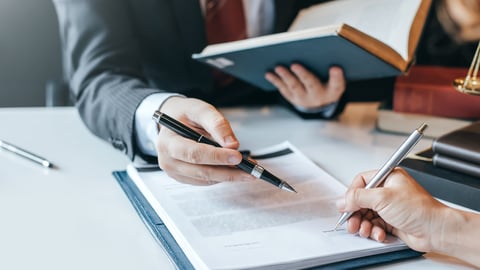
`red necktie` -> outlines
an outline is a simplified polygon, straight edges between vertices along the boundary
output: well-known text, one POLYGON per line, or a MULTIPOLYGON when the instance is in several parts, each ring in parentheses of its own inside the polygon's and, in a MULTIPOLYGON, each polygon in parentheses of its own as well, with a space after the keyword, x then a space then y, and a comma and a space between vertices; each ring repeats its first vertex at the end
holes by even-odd
MULTIPOLYGON (((245 17, 242 0, 207 0, 206 3, 206 15, 205 13, 207 40, 208 44, 212 44, 238 40, 247 38, 245 17)), ((217 70, 213 71, 214 78, 217 84, 222 87, 226 86, 234 80, 234 78, 217 70)))

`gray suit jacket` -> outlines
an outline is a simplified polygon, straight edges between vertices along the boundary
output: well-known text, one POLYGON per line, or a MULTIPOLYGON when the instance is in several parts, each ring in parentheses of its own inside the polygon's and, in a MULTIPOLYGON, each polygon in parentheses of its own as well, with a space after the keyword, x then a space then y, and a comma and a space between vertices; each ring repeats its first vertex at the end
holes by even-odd
MULTIPOLYGON (((183 93, 189 96, 202 98, 219 106, 232 104, 228 102, 215 102, 223 92, 214 88, 208 67, 191 59, 191 54, 200 52, 206 45, 203 17, 199 0, 53 0, 59 20, 63 50, 65 74, 76 99, 75 103, 83 120, 90 130, 98 136, 108 141, 116 148, 133 157, 136 152, 134 136, 134 113, 140 102, 150 94, 163 91, 183 93)), ((278 0, 276 3, 275 32, 285 31, 301 8, 318 1, 278 0)), ((247 95, 234 97, 236 102, 240 103, 252 97, 247 95)))

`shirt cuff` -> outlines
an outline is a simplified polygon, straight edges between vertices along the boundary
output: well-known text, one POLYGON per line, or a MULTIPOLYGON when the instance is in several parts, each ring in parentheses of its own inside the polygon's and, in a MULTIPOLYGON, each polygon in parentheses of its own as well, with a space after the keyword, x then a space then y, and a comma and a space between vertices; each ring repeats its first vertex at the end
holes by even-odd
POLYGON ((317 114, 320 113, 323 117, 328 118, 330 118, 334 113, 338 105, 338 102, 334 102, 329 104, 314 108, 307 108, 300 106, 298 106, 294 105, 295 109, 303 113, 317 114))
POLYGON ((153 113, 161 107, 165 101, 171 97, 176 96, 181 96, 181 95, 170 93, 157 93, 148 96, 141 102, 137 109, 135 113, 135 127, 136 137, 135 135, 137 146, 141 153, 152 156, 157 156, 156 147, 156 139, 158 135, 158 131, 157 124, 153 121, 152 117, 153 113))

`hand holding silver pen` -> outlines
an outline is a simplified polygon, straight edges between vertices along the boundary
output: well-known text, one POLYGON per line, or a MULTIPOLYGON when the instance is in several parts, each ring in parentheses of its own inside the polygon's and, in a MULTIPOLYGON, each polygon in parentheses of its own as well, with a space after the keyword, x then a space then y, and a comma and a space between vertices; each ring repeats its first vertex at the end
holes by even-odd
POLYGON ((0 148, 15 154, 26 159, 38 164, 46 168, 52 168, 53 164, 51 162, 44 158, 24 149, 2 140, 0 140, 0 148))
MULTIPOLYGON (((396 166, 398 166, 400 163, 406 156, 414 147, 423 136, 423 133, 427 126, 426 124, 422 124, 420 127, 413 131, 410 135, 378 171, 372 179, 365 188, 368 189, 375 188, 383 182, 396 166)), ((353 212, 345 212, 339 219, 336 224, 335 229, 342 225, 352 216, 353 212)))

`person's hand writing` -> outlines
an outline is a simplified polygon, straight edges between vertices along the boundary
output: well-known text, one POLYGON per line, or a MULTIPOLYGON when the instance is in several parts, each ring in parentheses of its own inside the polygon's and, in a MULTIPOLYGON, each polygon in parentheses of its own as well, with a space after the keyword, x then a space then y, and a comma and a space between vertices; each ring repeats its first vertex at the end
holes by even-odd
POLYGON ((197 185, 208 185, 226 181, 243 180, 254 180, 254 177, 232 166, 240 163, 242 156, 236 149, 240 146, 227 119, 217 110, 213 106, 198 99, 178 97, 172 97, 165 102, 159 110, 163 112, 219 143, 223 148, 213 146, 197 142, 183 137, 175 133, 167 128, 161 127, 157 141, 157 150, 159 166, 171 177, 181 182, 197 185))
POLYGON ((438 246, 433 235, 441 232, 447 218, 445 214, 448 208, 436 200, 425 190, 404 170, 397 167, 388 177, 382 186, 371 189, 363 189, 373 177, 376 171, 365 172, 356 176, 346 194, 344 201, 339 201, 338 207, 341 212, 356 212, 348 221, 347 230, 351 233, 358 233, 362 237, 368 237, 381 242, 385 240, 387 232, 399 237, 409 246, 418 251, 431 252, 438 246))
POLYGON ((342 69, 338 67, 332 67, 329 71, 329 81, 324 83, 315 75, 300 64, 292 64, 289 69, 282 66, 277 66, 274 70, 274 72, 268 72, 265 74, 265 78, 274 85, 285 98, 293 105, 308 109, 315 109, 338 101, 344 92, 346 87, 346 84, 342 69))

